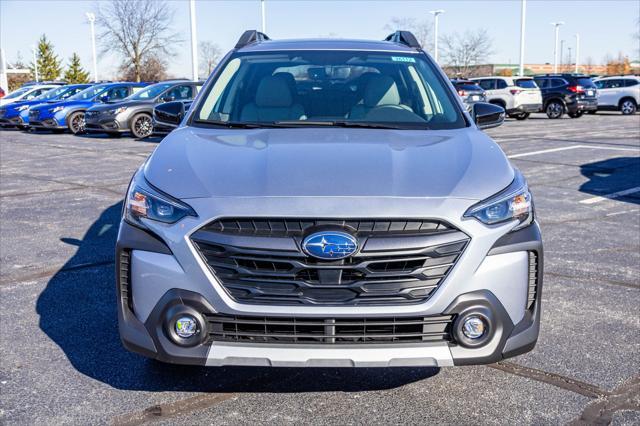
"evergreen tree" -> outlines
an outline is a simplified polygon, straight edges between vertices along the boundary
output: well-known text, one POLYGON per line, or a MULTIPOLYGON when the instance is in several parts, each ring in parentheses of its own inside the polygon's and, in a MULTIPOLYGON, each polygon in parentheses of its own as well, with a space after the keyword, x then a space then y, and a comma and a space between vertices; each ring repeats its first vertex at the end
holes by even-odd
POLYGON ((82 67, 80 61, 80 57, 74 52, 70 58, 69 65, 64 75, 64 79, 68 84, 75 83, 87 83, 89 80, 89 74, 82 67))
MULTIPOLYGON (((38 79, 42 81, 55 80, 59 78, 62 71, 61 62, 55 54, 53 44, 45 37, 47 36, 43 34, 40 39, 37 47, 36 56, 38 71, 38 79)), ((35 77, 35 68, 33 62, 30 67, 32 73, 35 77)))

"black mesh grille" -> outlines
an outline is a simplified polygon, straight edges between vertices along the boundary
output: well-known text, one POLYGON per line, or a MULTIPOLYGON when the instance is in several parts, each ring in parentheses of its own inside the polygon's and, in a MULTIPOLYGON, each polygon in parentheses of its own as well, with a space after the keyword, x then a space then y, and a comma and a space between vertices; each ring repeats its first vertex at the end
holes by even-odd
POLYGON ((399 343, 436 342, 451 341, 450 331, 453 318, 449 316, 386 318, 346 318, 334 319, 261 317, 246 317, 215 315, 207 315, 209 341, 220 341, 268 343, 328 344, 399 343))
POLYGON ((528 251, 529 263, 528 289, 527 302, 526 309, 532 309, 534 305, 537 298, 538 286, 538 260, 537 253, 533 251, 528 251))
POLYGON ((119 280, 120 294, 123 304, 133 311, 133 307, 131 290, 130 269, 130 257, 131 255, 129 250, 121 250, 119 258, 119 280))
POLYGON ((443 222, 435 220, 354 220, 332 219, 302 219, 268 218, 253 219, 247 218, 220 219, 207 225, 202 230, 228 234, 245 235, 292 236, 299 236, 305 234, 309 229, 324 226, 333 226, 351 231, 356 234, 386 233, 384 234, 433 233, 454 229, 443 222))
POLYGON ((384 305, 422 302, 429 298, 457 261, 469 240, 468 236, 442 222, 425 220, 381 221, 352 220, 348 221, 278 219, 230 219, 213 222, 192 235, 192 241, 211 270, 232 298, 241 303, 283 305, 384 305), (337 261, 320 260, 307 256, 300 248, 304 235, 321 227, 331 226, 328 222, 344 224, 341 229, 352 233, 358 238, 361 250, 352 257, 337 261), (256 230, 271 223, 271 230, 266 234, 256 230), (420 224, 413 226, 414 231, 408 231, 407 223, 420 224), (237 224, 236 228, 227 228, 223 223, 237 224), (422 227, 429 223, 429 231, 422 227))

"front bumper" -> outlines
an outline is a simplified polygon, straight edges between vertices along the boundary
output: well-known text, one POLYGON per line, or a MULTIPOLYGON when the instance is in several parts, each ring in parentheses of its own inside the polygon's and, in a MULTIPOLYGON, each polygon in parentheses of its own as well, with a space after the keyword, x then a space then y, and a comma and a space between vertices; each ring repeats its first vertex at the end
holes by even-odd
POLYGON ((216 284, 215 279, 204 272, 197 263, 185 262, 184 254, 193 257, 194 253, 166 235, 164 240, 154 234, 122 222, 117 243, 117 277, 119 330, 124 346, 130 350, 165 362, 214 366, 228 365, 357 367, 412 366, 444 366, 491 363, 529 351, 536 345, 539 329, 543 255, 540 231, 536 223, 516 232, 508 233, 503 228, 489 245, 471 245, 450 276, 426 304, 402 306, 331 308, 306 309, 288 306, 253 306, 234 303, 216 284), (215 341, 204 335, 201 342, 189 347, 179 346, 172 341, 167 330, 167 318, 182 308, 197 316, 216 314, 260 317, 347 318, 426 316, 450 315, 454 319, 472 310, 480 310, 492 318, 491 334, 486 344, 477 348, 467 347, 455 339, 424 343, 350 344, 346 345, 261 343, 215 341), (535 253, 538 260, 533 303, 527 303, 531 291, 529 252, 535 253), (478 255, 480 259, 477 266, 473 261, 478 255))
POLYGON ((88 133, 123 133, 129 131, 127 119, 122 119, 117 115, 113 115, 101 114, 93 116, 85 114, 85 131, 88 133))
POLYGON ((16 116, 0 118, 0 126, 5 127, 23 126, 25 125, 22 119, 19 115, 16 115, 16 116))

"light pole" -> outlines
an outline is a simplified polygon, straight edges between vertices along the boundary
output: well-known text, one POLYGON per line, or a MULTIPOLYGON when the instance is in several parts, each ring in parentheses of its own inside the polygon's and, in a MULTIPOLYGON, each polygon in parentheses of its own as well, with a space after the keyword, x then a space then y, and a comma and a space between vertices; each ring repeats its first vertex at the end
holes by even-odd
POLYGON ((38 70, 37 58, 36 47, 37 46, 33 45, 31 46, 33 54, 33 58, 35 77, 35 81, 37 82, 39 81, 38 70))
POLYGON ((194 82, 198 80, 198 57, 197 44, 196 23, 195 0, 190 0, 190 16, 191 38, 191 44, 192 66, 192 78, 194 82))
POLYGON ((580 42, 579 33, 576 33, 575 36, 576 40, 576 44, 575 63, 575 68, 574 72, 577 74, 579 71, 578 72, 579 62, 579 44, 580 42))
POLYGON ((430 11, 428 12, 434 15, 434 58, 437 64, 438 62, 438 29, 439 15, 444 13, 446 11, 439 9, 441 10, 436 10, 430 11))
POLYGON ((555 33, 554 54, 554 73, 557 73, 558 61, 558 47, 559 31, 559 27, 565 24, 564 23, 563 21, 558 21, 560 22, 555 22, 550 24, 555 26, 555 33))
POLYGON ((261 0, 261 11, 262 29, 262 33, 265 34, 266 34, 266 9, 265 0, 261 0))
POLYGON ((564 47, 564 39, 563 39, 561 40, 560 41, 560 49, 559 58, 560 72, 562 72, 564 68, 564 59, 563 55, 564 47))
POLYGON ((526 11, 526 0, 522 0, 521 5, 521 23, 520 46, 520 51, 519 72, 519 76, 524 76, 524 62, 525 40, 525 33, 526 11))
POLYGON ((88 20, 90 24, 91 37, 92 43, 93 65, 94 82, 98 82, 97 59, 96 51, 95 36, 95 30, 94 26, 95 18, 95 14, 91 12, 87 12, 86 15, 88 20))

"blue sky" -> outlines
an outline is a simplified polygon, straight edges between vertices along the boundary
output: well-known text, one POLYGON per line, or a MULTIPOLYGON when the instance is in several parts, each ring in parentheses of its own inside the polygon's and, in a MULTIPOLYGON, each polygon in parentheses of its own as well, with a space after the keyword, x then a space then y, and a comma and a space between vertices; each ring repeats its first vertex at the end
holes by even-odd
MULTIPOLYGON (((390 33, 385 27, 392 17, 415 17, 432 21, 429 10, 445 8, 446 12, 440 19, 440 34, 468 29, 486 28, 493 39, 494 53, 491 59, 497 63, 518 62, 519 53, 520 0, 485 1, 479 0, 402 1, 398 0, 356 1, 267 0, 267 33, 272 38, 316 37, 321 36, 380 39, 390 33)), ((527 41, 525 63, 553 62, 553 29, 549 22, 561 20, 567 22, 561 29, 560 38, 565 40, 565 48, 575 48, 575 32, 581 33, 580 57, 584 60, 590 56, 594 63, 601 63, 606 54, 617 55, 619 51, 636 60, 638 53, 638 42, 633 37, 640 14, 640 0, 527 0, 527 41)), ((31 57, 30 46, 36 43, 40 34, 45 33, 54 44, 58 54, 66 60, 74 51, 79 54, 86 69, 91 66, 91 51, 89 29, 84 13, 95 9, 96 1, 74 0, 57 1, 0 0, 0 42, 9 62, 14 60, 19 50, 27 62, 31 57)), ((244 29, 260 28, 260 6, 258 0, 198 0, 196 4, 198 39, 216 42, 225 52, 232 47, 244 29)), ((190 76, 189 29, 189 6, 187 0, 177 0, 169 2, 174 11, 173 28, 184 40, 174 60, 170 61, 170 73, 176 76, 190 76)), ((106 55, 99 58, 101 78, 112 77, 119 61, 116 56, 106 55)))

